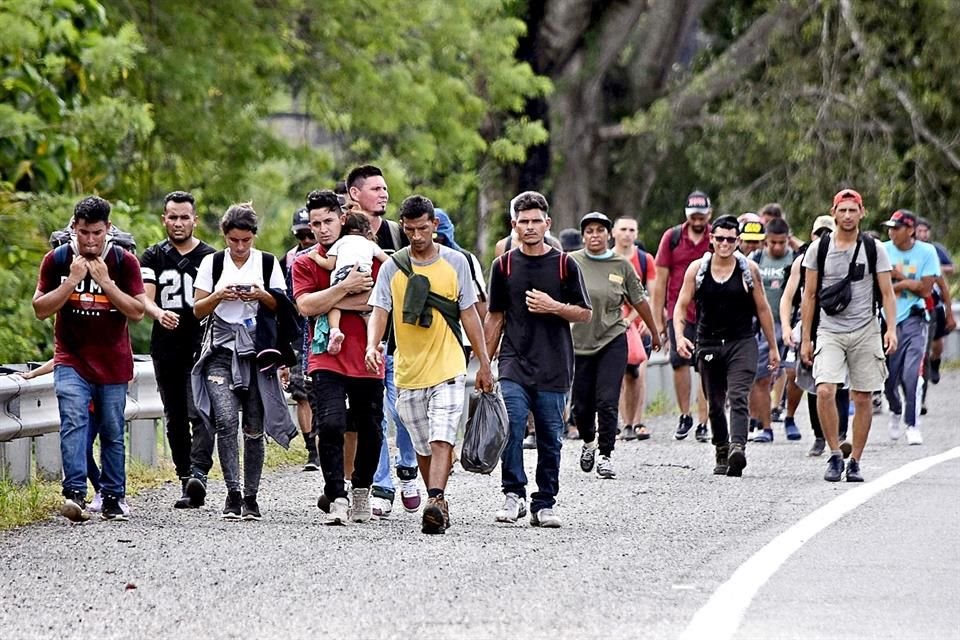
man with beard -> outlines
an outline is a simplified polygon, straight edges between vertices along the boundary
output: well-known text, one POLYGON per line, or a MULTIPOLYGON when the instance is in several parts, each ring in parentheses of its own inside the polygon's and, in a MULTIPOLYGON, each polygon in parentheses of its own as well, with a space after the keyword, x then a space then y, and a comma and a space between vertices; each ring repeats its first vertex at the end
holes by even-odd
POLYGON ((198 508, 204 504, 206 477, 212 465, 213 438, 197 416, 191 389, 190 374, 199 345, 201 330, 193 311, 194 280, 203 257, 214 252, 214 248, 193 235, 197 220, 194 197, 189 192, 175 191, 165 196, 162 220, 168 239, 146 248, 141 258, 141 271, 146 296, 145 313, 154 320, 151 338, 151 354, 158 386, 164 407, 166 431, 176 472, 182 484, 182 495, 174 504, 174 508, 198 508))

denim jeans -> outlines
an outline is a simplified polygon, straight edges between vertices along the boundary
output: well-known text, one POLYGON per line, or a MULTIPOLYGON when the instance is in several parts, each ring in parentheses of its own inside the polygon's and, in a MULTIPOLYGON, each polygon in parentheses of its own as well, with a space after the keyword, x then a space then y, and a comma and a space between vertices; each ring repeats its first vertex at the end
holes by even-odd
POLYGON ((382 435, 379 462, 373 481, 372 487, 381 490, 377 493, 393 496, 395 492, 395 487, 391 473, 387 432, 387 423, 386 414, 388 413, 396 428, 396 441, 398 453, 395 463, 398 474, 402 479, 415 479, 417 474, 417 457, 410 437, 400 417, 396 407, 397 395, 397 389, 394 380, 394 358, 391 354, 385 358, 385 369, 386 409, 381 425, 382 435))
POLYGON ((94 444, 99 432, 94 412, 89 412, 89 421, 87 433, 87 476, 95 492, 100 492, 102 488, 101 481, 101 472, 96 462, 94 455, 94 444))
POLYGON ((507 445, 502 455, 502 489, 504 493, 514 493, 521 497, 526 497, 527 478, 524 470, 522 442, 525 437, 528 413, 533 411, 537 444, 536 480, 538 491, 532 494, 530 508, 534 514, 544 508, 553 508, 559 488, 559 469, 562 445, 563 417, 566 401, 566 393, 542 391, 507 380, 500 379, 500 387, 507 410, 510 427, 510 432, 507 445))
MULTIPOLYGON (((243 409, 243 438, 244 444, 243 467, 243 489, 246 496, 253 496, 257 494, 263 467, 265 450, 263 419, 263 408, 257 384, 257 377, 253 372, 250 377, 250 388, 244 391, 231 389, 229 382, 232 378, 232 353, 224 348, 210 355, 204 366, 204 376, 210 398, 220 464, 228 492, 241 490, 238 436, 240 426, 239 411, 243 409)), ((240 366, 252 366, 252 362, 243 362, 240 366)))
POLYGON ((58 402, 61 425, 60 444, 64 472, 63 489, 64 495, 76 492, 86 495, 87 483, 87 461, 90 424, 89 405, 93 401, 101 445, 102 491, 104 495, 120 498, 125 497, 125 425, 124 414, 126 402, 127 384, 96 384, 88 382, 71 367, 59 365, 54 369, 54 384, 58 402))

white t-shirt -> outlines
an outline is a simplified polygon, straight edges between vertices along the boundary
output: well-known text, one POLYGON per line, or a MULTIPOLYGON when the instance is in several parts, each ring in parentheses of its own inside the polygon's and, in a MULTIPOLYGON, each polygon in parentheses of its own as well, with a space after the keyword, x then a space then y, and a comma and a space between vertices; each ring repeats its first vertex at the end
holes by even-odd
POLYGON ((336 241, 327 252, 327 256, 336 256, 336 263, 333 271, 335 274, 345 267, 352 267, 359 264, 360 271, 371 272, 375 253, 379 250, 378 244, 361 235, 345 235, 336 241))
MULTIPOLYGON (((276 257, 270 256, 274 263, 269 285, 265 286, 263 275, 263 252, 256 249, 251 250, 243 266, 237 267, 230 256, 228 248, 224 256, 222 273, 218 282, 212 283, 214 254, 205 256, 199 267, 195 283, 195 289, 212 293, 236 284, 255 284, 261 288, 286 289, 282 271, 276 257)), ((236 300, 221 302, 213 312, 225 321, 236 324, 255 319, 260 304, 255 301, 247 302, 236 300)))

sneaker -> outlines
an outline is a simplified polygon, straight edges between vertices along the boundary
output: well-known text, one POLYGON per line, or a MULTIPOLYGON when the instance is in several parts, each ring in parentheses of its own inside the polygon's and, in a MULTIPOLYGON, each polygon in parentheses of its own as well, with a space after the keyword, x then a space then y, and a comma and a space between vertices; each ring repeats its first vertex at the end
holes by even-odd
POLYGON ((824 480, 831 482, 839 482, 844 471, 843 457, 835 454, 829 457, 826 471, 824 475, 824 480))
POLYGON ((716 464, 712 474, 716 475, 726 475, 728 468, 728 461, 729 445, 724 444, 722 445, 716 445, 715 450, 715 456, 716 464))
POLYGON ((530 524, 535 527, 550 528, 560 528, 562 524, 560 517, 550 508, 544 508, 530 515, 530 524))
POLYGON ((677 428, 674 436, 676 440, 682 440, 686 438, 689 432, 693 427, 693 418, 689 415, 681 415, 679 419, 677 428))
POLYGON ((449 514, 447 501, 441 497, 429 497, 422 516, 422 533, 427 534, 443 534, 449 526, 449 514))
POLYGON ((404 509, 409 513, 414 513, 418 511, 421 505, 421 496, 416 479, 412 480, 402 480, 400 483, 400 488, 401 502, 404 509))
POLYGON ((926 406, 925 402, 921 405, 920 414, 922 416, 926 416, 928 412, 927 406, 926 406))
POLYGON ((748 441, 753 441, 754 437, 763 429, 762 424, 757 418, 750 417, 749 420, 748 437, 748 441))
POLYGON ((893 413, 891 413, 889 420, 889 436, 892 441, 897 441, 903 434, 903 426, 901 422, 901 415, 893 413))
POLYGON ((370 492, 369 488, 354 488, 351 490, 352 498, 352 504, 350 510, 350 521, 361 523, 370 521, 373 517, 370 498, 370 492))
POLYGON ((601 455, 598 463, 597 464, 597 474, 600 479, 616 479, 616 474, 610 456, 605 456, 601 455))
POLYGON ((941 378, 940 369, 941 363, 941 359, 934 359, 930 358, 930 371, 929 382, 934 385, 939 384, 941 378))
POLYGON ((61 508, 60 514, 72 522, 79 523, 84 522, 90 519, 90 515, 85 502, 85 496, 79 492, 74 492, 69 495, 65 496, 64 503, 61 508))
POLYGON ((702 423, 697 425, 695 432, 695 438, 698 442, 705 443, 709 442, 710 438, 710 435, 708 427, 705 423, 702 423))
POLYGON ((124 516, 130 517, 131 509, 124 497, 119 500, 119 505, 124 516))
POLYGON ((783 409, 778 406, 772 409, 771 414, 771 422, 784 422, 783 409))
POLYGON ((222 518, 228 520, 239 520, 241 517, 241 513, 243 505, 243 498, 240 491, 229 491, 226 498, 224 508, 221 515, 222 518))
POLYGON ((308 451, 308 460, 303 469, 304 472, 308 472, 319 471, 320 469, 319 453, 315 450, 310 450, 312 451, 308 451))
POLYGON ((849 458, 852 452, 852 444, 848 441, 844 440, 840 443, 839 447, 842 453, 843 459, 849 458))
POLYGON ((186 489, 189 478, 185 477, 181 479, 181 489, 182 487, 181 497, 175 501, 174 506, 175 509, 188 509, 193 508, 192 502, 186 489))
POLYGON ((641 423, 642 424, 635 425, 635 434, 637 440, 645 440, 651 438, 651 433, 645 425, 641 423))
POLYGON ((102 495, 100 491, 96 491, 93 501, 87 506, 87 511, 91 513, 100 513, 102 510, 102 495))
POLYGON ((345 336, 341 330, 337 328, 331 328, 329 334, 329 339, 327 347, 327 353, 331 355, 336 355, 340 353, 345 337, 345 336))
POLYGON ((730 444, 730 447, 727 462, 728 466, 726 474, 729 477, 741 477, 743 469, 747 466, 747 461, 745 455, 745 449, 743 444, 730 444))
POLYGON ((329 508, 327 512, 328 514, 326 521, 326 525, 346 525, 348 521, 349 505, 347 498, 338 498, 328 504, 329 508))
POLYGON ((514 493, 506 493, 503 507, 495 513, 495 522, 513 523, 526 515, 527 511, 525 503, 525 499, 514 493))
POLYGON ((761 429, 753 439, 752 442, 757 443, 772 443, 774 440, 774 435, 772 429, 761 429))
MULTIPOLYGON (((883 410, 883 402, 882 395, 879 391, 873 394, 871 402, 872 402, 872 410, 874 415, 882 414, 883 410)), ((851 402, 851 410, 853 406, 851 402)))
POLYGON ((523 439, 522 444, 522 448, 528 450, 537 449, 537 443, 535 434, 529 434, 523 439))
POLYGON ((593 469, 597 451, 597 443, 595 439, 592 443, 583 443, 580 458, 580 467, 583 472, 589 473, 593 469))
POLYGON ((327 497, 325 493, 321 493, 317 500, 317 507, 323 512, 329 514, 331 510, 331 500, 327 497))
POLYGON ((388 499, 376 496, 374 496, 369 499, 372 515, 380 519, 385 519, 389 518, 392 510, 392 504, 388 499))
POLYGON ((120 505, 120 499, 114 496, 106 495, 103 499, 101 514, 101 518, 104 520, 110 520, 125 521, 129 518, 120 505))
POLYGON ((817 457, 822 455, 825 449, 825 440, 822 438, 815 438, 815 439, 810 449, 807 453, 807 457, 817 457))
POLYGON ((784 422, 784 428, 787 440, 792 441, 802 440, 802 435, 793 417, 784 417, 783 424, 784 422))
POLYGON ((189 497, 194 508, 199 508, 205 504, 206 488, 206 475, 195 472, 188 480, 185 489, 189 497))
POLYGON ((908 426, 905 431, 907 441, 908 445, 923 445, 923 438, 919 426, 908 426))
POLYGON ((621 439, 627 441, 637 440, 637 436, 634 425, 625 425, 622 431, 621 439))
POLYGON ((251 495, 243 497, 243 504, 241 514, 241 519, 247 521, 260 521, 262 518, 256 498, 256 495, 251 495))
POLYGON ((846 471, 846 482, 864 482, 863 476, 861 475, 859 463, 856 459, 850 458, 847 464, 846 471))

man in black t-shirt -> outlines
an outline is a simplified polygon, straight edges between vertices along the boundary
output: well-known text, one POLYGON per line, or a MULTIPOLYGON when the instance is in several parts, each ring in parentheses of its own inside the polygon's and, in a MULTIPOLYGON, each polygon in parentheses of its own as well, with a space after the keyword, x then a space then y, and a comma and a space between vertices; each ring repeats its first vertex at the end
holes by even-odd
POLYGON ((537 192, 525 192, 516 201, 517 218, 512 222, 520 242, 519 247, 500 256, 492 264, 488 300, 488 312, 484 327, 488 353, 495 353, 499 343, 499 380, 510 423, 510 434, 502 458, 502 487, 505 498, 504 507, 495 514, 498 522, 515 522, 525 514, 526 478, 523 466, 522 444, 529 411, 534 415, 538 454, 536 477, 538 491, 531 495, 531 526, 561 527, 561 520, 553 509, 559 488, 559 468, 566 397, 572 383, 574 356, 570 322, 590 322, 592 311, 580 271, 575 262, 566 255, 545 244, 544 237, 550 225, 547 200, 537 192))
POLYGON ((167 239, 146 249, 140 261, 146 297, 145 313, 154 320, 151 339, 151 355, 165 414, 166 431, 177 474, 181 481, 183 492, 174 508, 198 508, 204 504, 206 476, 212 465, 213 439, 196 414, 191 390, 190 375, 201 334, 200 324, 193 312, 194 280, 200 263, 205 256, 214 252, 214 248, 194 237, 193 232, 197 221, 194 196, 187 192, 175 191, 165 196, 162 220, 167 233, 167 239))

